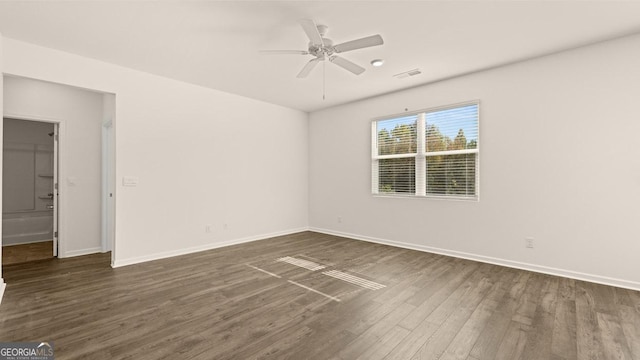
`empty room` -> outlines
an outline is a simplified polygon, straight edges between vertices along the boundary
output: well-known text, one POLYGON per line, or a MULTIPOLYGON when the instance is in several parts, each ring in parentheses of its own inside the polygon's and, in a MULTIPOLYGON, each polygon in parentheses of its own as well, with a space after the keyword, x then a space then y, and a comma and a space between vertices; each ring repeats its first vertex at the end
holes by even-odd
POLYGON ((636 146, 640 141, 640 1, 0 1, 1 181, 0 359, 388 359, 411 360, 454 359, 640 359, 640 160, 636 146))

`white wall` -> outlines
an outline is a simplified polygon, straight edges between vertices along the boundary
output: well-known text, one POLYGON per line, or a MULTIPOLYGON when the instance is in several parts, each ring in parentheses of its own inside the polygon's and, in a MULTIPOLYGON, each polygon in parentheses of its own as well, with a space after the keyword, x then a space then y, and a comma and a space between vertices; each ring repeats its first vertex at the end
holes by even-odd
POLYGON ((6 76, 4 80, 4 116, 15 116, 27 118, 56 120, 65 122, 60 135, 61 140, 60 159, 61 173, 59 178, 61 210, 61 241, 59 247, 61 257, 74 256, 101 251, 100 227, 101 221, 101 126, 103 110, 102 94, 68 86, 18 77, 6 76))
POLYGON ((640 159, 637 148, 640 129, 638 98, 640 90, 640 36, 633 36, 387 95, 310 114, 310 227, 316 230, 471 258, 633 288, 640 289, 640 243, 637 230, 640 217, 640 159), (481 100, 480 137, 480 202, 373 197, 370 193, 371 140, 370 121, 376 117, 456 103, 477 99, 481 100), (535 238, 535 249, 524 248, 524 237, 535 238))
POLYGON ((301 230, 307 227, 308 126, 306 113, 221 92, 10 39, 4 38, 4 73, 56 82, 116 94, 116 211, 115 266, 301 230), (123 176, 138 177, 138 187, 122 187, 123 176), (205 225, 211 225, 211 233, 205 233, 205 225))

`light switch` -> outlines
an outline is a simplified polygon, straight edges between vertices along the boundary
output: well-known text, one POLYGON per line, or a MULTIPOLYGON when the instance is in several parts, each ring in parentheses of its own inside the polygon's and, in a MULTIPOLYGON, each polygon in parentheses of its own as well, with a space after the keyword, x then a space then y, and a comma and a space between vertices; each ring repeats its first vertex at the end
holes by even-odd
POLYGON ((124 176, 122 181, 124 186, 134 187, 138 185, 139 180, 138 177, 130 176, 124 176))

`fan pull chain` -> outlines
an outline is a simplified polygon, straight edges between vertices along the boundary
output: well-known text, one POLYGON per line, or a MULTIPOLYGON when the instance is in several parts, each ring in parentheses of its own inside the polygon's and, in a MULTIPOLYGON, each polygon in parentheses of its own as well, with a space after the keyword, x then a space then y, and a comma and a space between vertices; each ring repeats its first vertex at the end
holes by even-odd
POLYGON ((326 82, 326 61, 323 61, 323 101, 325 100, 325 96, 326 82))

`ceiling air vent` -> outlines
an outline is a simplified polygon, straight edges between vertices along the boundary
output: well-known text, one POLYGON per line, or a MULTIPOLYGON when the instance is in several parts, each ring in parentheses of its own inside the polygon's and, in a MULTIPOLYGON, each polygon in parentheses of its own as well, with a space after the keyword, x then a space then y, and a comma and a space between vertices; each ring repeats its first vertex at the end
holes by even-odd
POLYGON ((421 70, 416 68, 408 71, 393 75, 394 78, 401 79, 406 78, 411 76, 415 76, 421 74, 421 70))

